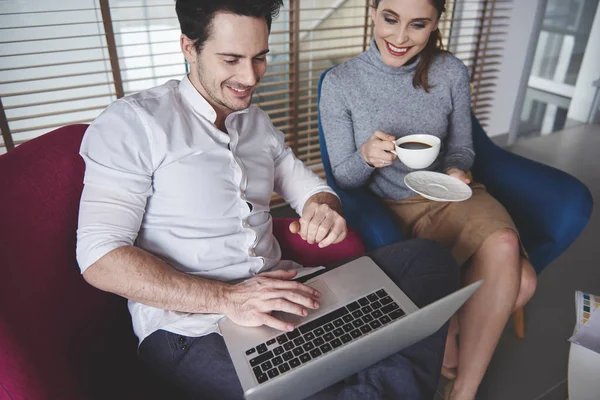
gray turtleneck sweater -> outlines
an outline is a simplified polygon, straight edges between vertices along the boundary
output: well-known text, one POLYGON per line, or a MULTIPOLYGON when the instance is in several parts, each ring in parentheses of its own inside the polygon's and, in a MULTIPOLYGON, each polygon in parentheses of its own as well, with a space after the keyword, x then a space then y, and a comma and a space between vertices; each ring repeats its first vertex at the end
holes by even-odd
POLYGON ((376 169, 367 164, 361 156, 360 149, 376 130, 381 130, 398 138, 410 134, 432 134, 442 139, 441 151, 437 159, 427 170, 442 172, 452 167, 465 171, 471 169, 474 159, 471 129, 469 79, 467 67, 458 59, 448 53, 441 54, 435 58, 429 69, 428 80, 431 86, 428 93, 421 88, 413 88, 412 81, 418 60, 401 67, 389 67, 384 62, 373 39, 370 48, 359 56, 335 67, 328 72, 323 82, 319 107, 321 120, 334 177, 341 188, 351 189, 367 185, 377 195, 384 198, 399 200, 415 195, 404 183, 405 174, 414 171, 396 159, 390 166, 376 169))

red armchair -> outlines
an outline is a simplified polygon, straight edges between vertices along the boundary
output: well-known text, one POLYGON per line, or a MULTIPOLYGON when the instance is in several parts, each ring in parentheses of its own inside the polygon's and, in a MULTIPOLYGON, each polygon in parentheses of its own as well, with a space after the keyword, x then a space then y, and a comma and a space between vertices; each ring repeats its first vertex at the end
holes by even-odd
MULTIPOLYGON (((136 355, 137 340, 133 334, 125 299, 96 289, 84 281, 75 260, 76 231, 79 201, 83 183, 84 163, 77 153, 87 125, 73 125, 61 128, 26 143, 0 157, 0 299, 0 400, 91 399, 136 399, 173 398, 171 389, 161 386, 147 374, 136 355)), ((358 234, 352 231, 344 242, 323 249, 307 244, 288 231, 289 219, 274 219, 274 232, 280 243, 285 257, 310 266, 328 264, 362 254, 365 248, 358 234)))

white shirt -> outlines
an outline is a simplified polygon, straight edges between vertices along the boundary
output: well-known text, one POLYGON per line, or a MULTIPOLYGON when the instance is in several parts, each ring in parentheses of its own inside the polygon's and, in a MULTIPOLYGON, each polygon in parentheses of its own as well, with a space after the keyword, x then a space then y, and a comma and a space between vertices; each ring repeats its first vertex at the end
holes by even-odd
MULTIPOLYGON (((173 80, 152 89, 114 101, 90 126, 85 133, 80 151, 86 165, 77 236, 77 259, 82 272, 107 253, 119 247, 135 245, 159 257, 181 271, 214 280, 231 281, 248 278, 262 271, 277 268, 291 268, 295 264, 282 261, 280 248, 273 235, 269 204, 273 190, 278 193, 301 215, 306 199, 318 192, 334 193, 326 184, 306 167, 284 144, 284 135, 275 129, 266 113, 255 107, 232 113, 225 119, 226 133, 215 127, 216 112, 185 77, 181 82, 173 80)), ((159 328, 187 336, 199 336, 218 331, 217 322, 223 315, 213 314, 194 314, 168 311, 129 301, 134 330, 140 341, 159 328)))

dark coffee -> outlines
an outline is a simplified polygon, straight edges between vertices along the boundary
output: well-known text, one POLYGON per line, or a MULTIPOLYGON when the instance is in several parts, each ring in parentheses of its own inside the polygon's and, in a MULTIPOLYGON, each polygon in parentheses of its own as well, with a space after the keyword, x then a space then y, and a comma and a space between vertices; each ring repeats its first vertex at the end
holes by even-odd
POLYGON ((418 150, 430 148, 433 147, 430 145, 425 143, 410 141, 412 142, 407 142, 397 145, 401 148, 405 149, 418 150))

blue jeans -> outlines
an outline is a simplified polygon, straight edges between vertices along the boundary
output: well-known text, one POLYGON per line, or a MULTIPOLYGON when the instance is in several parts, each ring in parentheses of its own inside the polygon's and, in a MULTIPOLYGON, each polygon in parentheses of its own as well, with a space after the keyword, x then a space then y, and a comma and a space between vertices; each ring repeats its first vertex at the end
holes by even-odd
MULTIPOLYGON (((160 330, 145 339, 139 347, 140 358, 147 363, 160 379, 166 380, 189 395, 191 399, 243 399, 243 392, 222 337, 216 333, 200 337, 187 337, 160 330)), ((447 328, 447 323, 439 331, 415 344, 314 395, 311 399, 407 399, 411 400, 432 399, 438 384, 444 351, 447 328)), ((380 267, 411 299, 418 307, 422 307, 456 290, 459 284, 458 266, 451 255, 439 245, 429 240, 416 239, 390 245, 373 251, 369 255, 380 267)))

